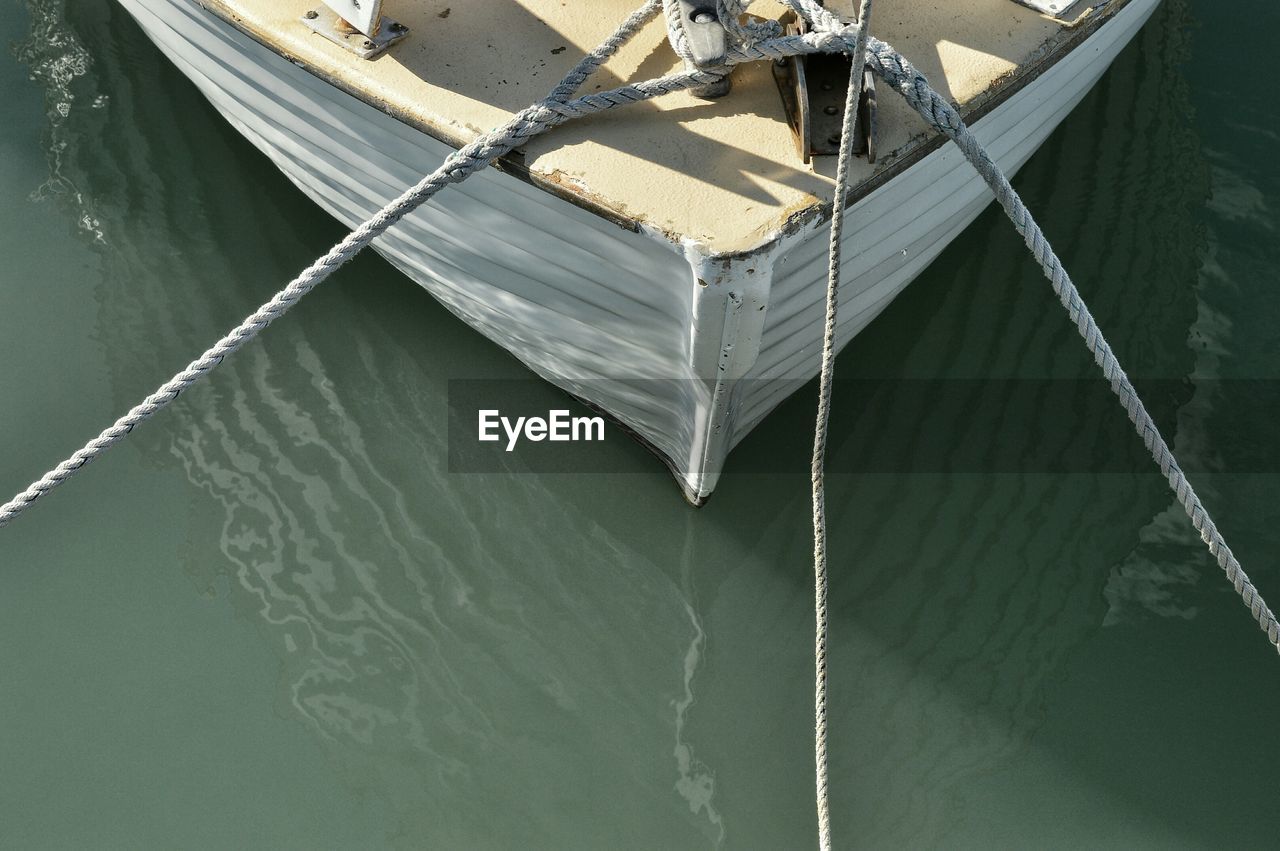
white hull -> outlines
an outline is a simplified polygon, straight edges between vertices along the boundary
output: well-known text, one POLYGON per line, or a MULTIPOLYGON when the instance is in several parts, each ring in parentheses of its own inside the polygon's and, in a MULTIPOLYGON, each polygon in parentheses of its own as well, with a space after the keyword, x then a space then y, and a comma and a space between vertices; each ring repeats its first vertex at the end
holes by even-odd
MULTIPOLYGON (((631 231, 510 175, 490 168, 411 213, 374 247, 468 323, 516 355, 536 373, 624 422, 668 461, 690 500, 701 501, 712 492, 729 450, 776 405, 817 372, 824 291, 826 230, 818 224, 782 238, 758 254, 716 258, 655 233, 631 231)), ((341 221, 354 227, 437 165, 452 148, 367 104, 278 55, 188 0, 121 0, 152 39, 228 120, 308 195, 341 221)), ((990 202, 989 192, 954 147, 944 145, 856 203, 848 215, 839 343, 844 345, 869 322, 990 202)), ((1087 40, 974 124, 976 132, 1001 167, 1012 173, 1029 157, 1098 79, 1155 8, 1158 0, 1134 0, 1087 40)))

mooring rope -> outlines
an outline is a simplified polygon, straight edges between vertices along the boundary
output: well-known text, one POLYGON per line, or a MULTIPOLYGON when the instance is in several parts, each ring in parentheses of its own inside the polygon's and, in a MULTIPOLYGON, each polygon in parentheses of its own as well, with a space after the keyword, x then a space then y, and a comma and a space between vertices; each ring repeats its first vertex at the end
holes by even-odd
MULTIPOLYGON (((899 52, 868 34, 865 27, 843 23, 812 0, 783 0, 809 24, 810 33, 779 37, 772 25, 738 20, 751 0, 716 0, 717 15, 732 17, 730 50, 722 67, 692 70, 571 99, 586 78, 665 6, 671 45, 683 58, 690 58, 678 17, 671 17, 672 0, 648 0, 597 48, 581 60, 547 97, 516 114, 509 122, 456 151, 437 169, 370 218, 199 357, 90 442, 0 508, 0 528, 8 524, 40 498, 118 442, 257 335, 369 243, 447 185, 462 181, 528 140, 572 119, 720 80, 735 64, 821 52, 844 52, 854 58, 852 74, 862 73, 858 57, 912 106, 932 126, 953 140, 986 182, 1040 264, 1053 289, 1197 531, 1272 644, 1280 652, 1280 626, 1214 524, 1105 339, 1076 288, 1025 205, 954 109, 899 52)), ((824 458, 829 423, 839 276, 840 240, 847 201, 847 169, 856 121, 855 86, 850 85, 833 206, 829 272, 812 470, 815 582, 815 752, 820 846, 826 851, 831 843, 826 756, 826 691, 827 567, 824 458)), ((861 21, 865 21, 868 2, 863 0, 861 21)))
POLYGON ((1232 552, 1180 466, 1062 264, 1029 211, 1000 169, 996 166, 954 107, 928 85, 927 80, 902 56, 881 42, 868 46, 879 65, 879 74, 894 87, 925 120, 952 139, 986 182, 1034 256, 1107 381, 1193 525, 1246 606, 1275 649, 1280 653, 1280 624, 1232 552))
POLYGON ((392 225, 451 183, 459 183, 526 141, 568 120, 716 80, 723 74, 686 72, 573 100, 568 100, 585 79, 656 14, 662 0, 648 0, 611 35, 571 70, 545 99, 516 114, 506 124, 482 136, 450 155, 441 166, 364 222, 268 301, 182 370, 83 447, 0 507, 0 528, 12 522, 24 510, 128 435, 137 425, 149 419, 254 337, 392 225))
POLYGON ((814 542, 815 640, 814 662, 815 768, 816 801, 820 851, 830 851, 832 846, 829 797, 827 741, 827 689, 828 579, 825 497, 825 463, 835 362, 842 240, 848 192, 848 176, 853 147, 857 137, 859 104, 864 70, 871 0, 862 0, 857 17, 858 35, 852 56, 837 163, 829 239, 829 257, 822 353, 819 374, 819 398, 816 417, 811 465, 811 493, 814 542))

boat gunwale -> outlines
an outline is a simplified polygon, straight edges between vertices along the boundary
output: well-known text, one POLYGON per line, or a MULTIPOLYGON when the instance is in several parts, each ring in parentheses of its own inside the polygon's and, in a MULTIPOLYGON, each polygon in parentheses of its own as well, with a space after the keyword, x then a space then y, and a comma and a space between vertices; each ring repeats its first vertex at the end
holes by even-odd
MULTIPOLYGON (((1004 103, 1075 50, 1128 5, 1132 0, 1109 0, 1063 28, 1068 35, 997 81, 963 106, 952 101, 967 124, 974 124, 1004 103)), ((347 81, 295 56, 249 25, 223 0, 194 0, 197 5, 267 49, 325 83, 409 127, 457 150, 469 142, 431 125, 386 99, 376 98, 347 81)), ((499 157, 493 164, 496 169, 634 233, 660 233, 671 245, 682 246, 684 235, 664 231, 571 189, 529 167, 520 148, 499 157)), ((875 192, 921 160, 943 147, 949 140, 939 132, 919 133, 891 154, 883 166, 851 189, 845 202, 848 209, 875 192)), ((790 214, 780 227, 751 248, 719 252, 712 250, 704 253, 708 260, 727 260, 758 256, 809 225, 831 219, 833 202, 820 200, 790 214)))

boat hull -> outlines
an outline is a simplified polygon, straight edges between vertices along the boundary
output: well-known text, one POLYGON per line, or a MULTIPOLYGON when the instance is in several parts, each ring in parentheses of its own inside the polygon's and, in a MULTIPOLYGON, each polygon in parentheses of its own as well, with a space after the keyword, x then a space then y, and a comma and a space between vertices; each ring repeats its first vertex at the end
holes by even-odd
MULTIPOLYGON (((701 503, 714 489, 729 452, 774 407, 816 374, 820 346, 826 262, 826 231, 819 222, 780 236, 755 252, 719 257, 655 232, 626 227, 498 169, 486 169, 410 213, 373 247, 466 322, 512 353, 540 376, 616 418, 667 462, 690 502, 701 503)), ((190 0, 121 0, 151 39, 227 119, 305 193, 349 227, 362 222, 443 160, 453 148, 301 68, 190 0)), ((991 195, 954 146, 939 146, 856 202, 847 217, 839 345, 847 344, 984 209, 991 195)), ((1012 173, 1029 157, 1087 92, 1154 9, 1159 0, 1133 0, 1080 44, 974 123, 975 131, 1001 168, 1012 173)))

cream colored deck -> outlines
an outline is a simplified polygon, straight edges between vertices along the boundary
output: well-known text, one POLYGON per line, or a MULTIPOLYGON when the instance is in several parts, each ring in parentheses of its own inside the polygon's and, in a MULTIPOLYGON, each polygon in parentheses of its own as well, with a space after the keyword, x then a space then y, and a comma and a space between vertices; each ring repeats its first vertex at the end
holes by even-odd
MULTIPOLYGON (((621 218, 657 228, 678 240, 694 239, 714 254, 745 251, 771 240, 794 214, 819 205, 829 195, 831 179, 801 164, 768 66, 757 64, 737 70, 731 96, 710 103, 682 93, 564 126, 530 144, 523 159, 534 182, 549 183, 621 218)), ((411 27, 412 35, 376 61, 361 60, 307 30, 298 20, 317 0, 201 0, 263 42, 375 104, 455 145, 468 141, 547 92, 568 68, 639 4, 636 0, 385 0, 384 12, 411 27)), ((875 5, 872 32, 901 51, 927 75, 936 88, 962 105, 972 105, 1065 39, 1070 29, 1008 0, 880 0, 875 5)), ((586 86, 605 89, 624 81, 658 76, 678 68, 660 22, 653 22, 586 86)), ((879 97, 879 169, 889 166, 925 132, 922 122, 894 94, 879 97)), ((783 8, 761 1, 751 11, 776 16, 783 8)), ((860 159, 853 179, 863 181, 874 171, 860 159)))

